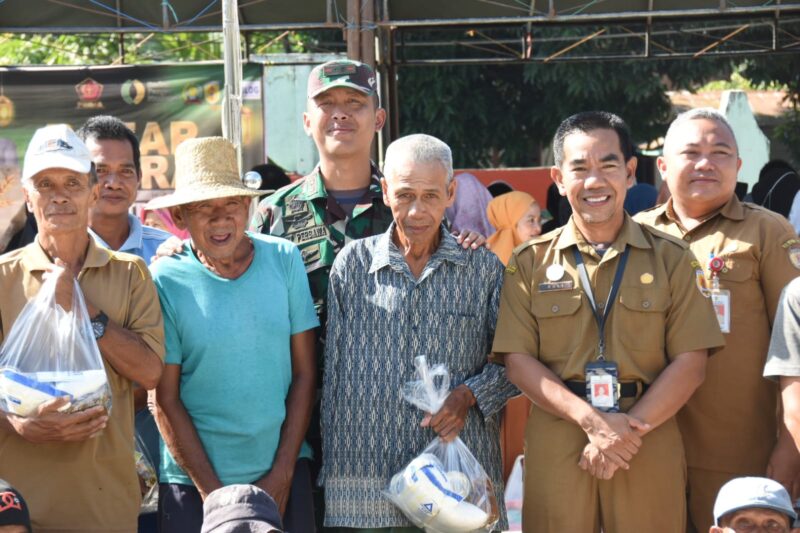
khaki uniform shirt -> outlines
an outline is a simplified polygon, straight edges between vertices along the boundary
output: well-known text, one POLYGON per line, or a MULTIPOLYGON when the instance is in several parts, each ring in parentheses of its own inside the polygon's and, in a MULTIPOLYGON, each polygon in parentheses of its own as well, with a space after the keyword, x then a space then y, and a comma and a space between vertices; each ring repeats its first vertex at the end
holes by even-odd
MULTIPOLYGON (((717 347, 724 343, 711 306, 696 285, 692 254, 680 241, 635 223, 627 215, 621 232, 602 257, 589 245, 571 219, 567 225, 516 248, 506 271, 493 350, 499 357, 512 352, 530 354, 538 359, 563 380, 585 380, 584 366, 598 356, 598 329, 588 300, 582 290, 572 249, 576 246, 582 255, 596 301, 605 303, 615 276, 617 265, 626 245, 631 249, 616 301, 606 324, 606 359, 618 363, 620 382, 639 381, 650 385, 676 355, 686 352, 717 347), (561 265, 565 271, 559 288, 545 275, 549 265, 561 265)), ((627 410, 634 402, 623 401, 620 408, 627 410)))
MULTIPOLYGON (((0 429, 0 475, 21 492, 29 505, 35 531, 129 533, 136 532, 140 494, 134 459, 133 400, 132 383, 105 363, 112 392, 112 408, 107 426, 98 437, 75 443, 60 442, 33 444, 12 433, 0 429)), ((88 253, 78 279, 86 300, 107 314, 111 321, 139 335, 154 352, 164 358, 163 322, 158 297, 145 263, 136 256, 101 249, 89 237, 88 253)), ((35 240, 31 245, 0 257, 0 341, 8 334, 26 303, 35 297, 41 287, 43 270, 53 264, 35 240)))
POLYGON ((800 273, 800 244, 792 226, 780 215, 732 197, 728 203, 691 231, 687 231, 678 221, 672 207, 672 201, 637 215, 636 220, 684 240, 697 257, 704 275, 700 280, 710 289, 709 257, 718 256, 724 260, 724 269, 719 273, 720 289, 731 291, 730 333, 725 335, 726 347, 709 360, 705 381, 677 416, 684 438, 688 466, 721 472, 763 474, 776 440, 778 390, 775 384, 762 377, 770 336, 770 331, 780 294, 785 285, 800 273))

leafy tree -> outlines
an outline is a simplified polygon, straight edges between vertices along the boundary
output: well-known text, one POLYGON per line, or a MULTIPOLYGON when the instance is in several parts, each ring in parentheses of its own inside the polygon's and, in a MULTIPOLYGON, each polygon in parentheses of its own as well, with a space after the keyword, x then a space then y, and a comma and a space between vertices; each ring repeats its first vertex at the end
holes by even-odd
POLYGON ((782 123, 775 130, 775 135, 779 141, 787 147, 792 155, 794 166, 800 165, 800 56, 794 55, 778 55, 767 57, 762 57, 757 60, 748 60, 744 62, 742 72, 745 77, 757 83, 768 85, 781 84, 787 92, 786 98, 790 106, 784 115, 782 123))
MULTIPOLYGON (((426 131, 443 139, 454 148, 455 165, 465 167, 528 166, 547 163, 540 154, 547 148, 558 125, 565 117, 581 111, 604 110, 619 114, 627 121, 637 142, 648 142, 662 136, 670 119, 671 106, 665 91, 677 89, 695 89, 710 80, 728 76, 732 63, 723 59, 701 59, 687 61, 657 60, 640 60, 589 62, 537 62, 503 65, 416 66, 399 68, 400 127, 403 133, 426 131)), ((429 54, 453 55, 454 51, 443 46, 438 50, 425 50, 429 54)))

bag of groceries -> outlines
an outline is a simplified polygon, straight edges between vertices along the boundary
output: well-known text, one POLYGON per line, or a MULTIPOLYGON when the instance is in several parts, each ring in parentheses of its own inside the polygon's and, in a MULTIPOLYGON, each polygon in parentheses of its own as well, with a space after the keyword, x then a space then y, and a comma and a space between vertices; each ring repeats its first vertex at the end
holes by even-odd
MULTIPOLYGON (((388 489, 383 494, 398 507, 409 520, 429 533, 487 532, 492 530, 499 518, 499 509, 491 479, 460 438, 445 443, 437 436, 424 450, 391 479, 388 489)), ((448 370, 444 365, 429 366, 425 356, 417 356, 414 361, 419 380, 406 383, 402 392, 404 398, 427 413, 434 414, 440 409, 449 393, 450 381, 448 370)))
POLYGON ((21 416, 28 416, 34 413, 41 404, 59 397, 68 397, 69 403, 61 408, 61 412, 77 412, 100 404, 111 412, 111 393, 103 363, 93 332, 90 320, 79 284, 74 280, 72 308, 68 312, 55 301, 57 276, 50 276, 45 281, 36 297, 27 303, 8 332, 0 349, 0 410, 21 416))

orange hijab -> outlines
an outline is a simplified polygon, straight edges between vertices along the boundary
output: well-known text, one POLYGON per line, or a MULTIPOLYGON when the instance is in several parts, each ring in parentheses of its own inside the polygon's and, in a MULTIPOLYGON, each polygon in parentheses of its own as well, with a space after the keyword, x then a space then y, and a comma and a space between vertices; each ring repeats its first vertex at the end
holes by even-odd
POLYGON ((503 264, 507 264, 515 247, 522 243, 518 239, 515 227, 519 220, 523 215, 536 200, 530 194, 520 191, 514 191, 500 195, 490 201, 487 208, 488 221, 496 228, 497 232, 488 238, 487 242, 492 252, 496 254, 503 264))

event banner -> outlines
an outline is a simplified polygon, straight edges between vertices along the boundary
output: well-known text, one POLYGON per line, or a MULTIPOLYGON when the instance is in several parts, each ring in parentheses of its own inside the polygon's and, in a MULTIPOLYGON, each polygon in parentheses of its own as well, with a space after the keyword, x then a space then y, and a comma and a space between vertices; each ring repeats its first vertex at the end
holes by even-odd
MULTIPOLYGON (((92 115, 106 114, 118 117, 134 130, 141 143, 142 178, 138 201, 144 201, 169 191, 173 188, 174 155, 176 147, 187 138, 222 135, 221 118, 224 76, 222 63, 212 64, 92 67, 76 68, 0 68, 0 168, 21 167, 27 145, 35 129, 48 124, 66 123, 76 129, 92 115)), ((245 171, 264 162, 261 65, 244 63, 242 88, 243 98, 243 167, 245 171)))

